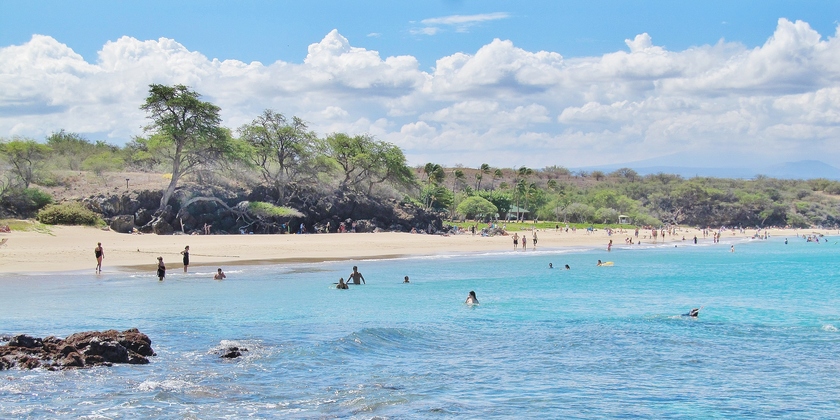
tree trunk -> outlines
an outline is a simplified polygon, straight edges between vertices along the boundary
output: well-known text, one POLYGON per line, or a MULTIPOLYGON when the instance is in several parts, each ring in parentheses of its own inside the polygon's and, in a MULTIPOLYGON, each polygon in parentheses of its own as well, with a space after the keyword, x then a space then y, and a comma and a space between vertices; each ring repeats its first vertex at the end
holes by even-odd
POLYGON ((164 192, 161 200, 159 209, 162 210, 167 206, 169 201, 174 193, 176 187, 180 176, 173 173, 172 178, 168 186, 164 192))

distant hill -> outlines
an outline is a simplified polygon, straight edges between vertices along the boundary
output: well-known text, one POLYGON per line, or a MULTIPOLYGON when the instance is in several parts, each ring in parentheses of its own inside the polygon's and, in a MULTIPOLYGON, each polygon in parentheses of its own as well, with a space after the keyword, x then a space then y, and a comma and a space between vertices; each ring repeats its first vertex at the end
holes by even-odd
POLYGON ((620 164, 575 168, 570 170, 577 171, 589 171, 600 170, 608 173, 620 168, 631 168, 641 175, 647 175, 661 173, 676 174, 684 178, 705 177, 747 179, 753 178, 759 175, 782 179, 806 179, 823 178, 834 180, 840 180, 840 169, 820 161, 812 160, 788 162, 765 167, 751 168, 723 167, 714 168, 706 167, 668 166, 649 166, 650 162, 635 162, 620 164))

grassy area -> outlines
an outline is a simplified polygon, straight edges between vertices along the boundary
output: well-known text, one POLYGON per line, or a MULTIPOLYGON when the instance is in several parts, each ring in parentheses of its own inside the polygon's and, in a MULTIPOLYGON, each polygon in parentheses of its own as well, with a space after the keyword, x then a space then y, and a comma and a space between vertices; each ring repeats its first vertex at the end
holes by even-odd
MULTIPOLYGON (((565 228, 568 223, 568 228, 585 229, 591 227, 597 230, 608 228, 616 229, 623 228, 627 230, 633 230, 637 227, 633 225, 605 224, 571 223, 548 221, 542 221, 535 223, 532 221, 522 221, 524 222, 511 221, 507 222, 503 221, 498 221, 497 225, 502 226, 506 226, 506 230, 511 231, 515 231, 530 230, 534 228, 541 230, 553 230, 558 224, 561 228, 565 228)), ((462 228, 468 229, 475 224, 478 229, 487 227, 488 223, 484 222, 467 221, 465 222, 447 222, 444 224, 455 225, 462 228)))
POLYGON ((3 219, 0 219, 0 226, 4 226, 8 225, 12 231, 31 231, 48 234, 52 234, 50 226, 41 223, 34 220, 3 219))

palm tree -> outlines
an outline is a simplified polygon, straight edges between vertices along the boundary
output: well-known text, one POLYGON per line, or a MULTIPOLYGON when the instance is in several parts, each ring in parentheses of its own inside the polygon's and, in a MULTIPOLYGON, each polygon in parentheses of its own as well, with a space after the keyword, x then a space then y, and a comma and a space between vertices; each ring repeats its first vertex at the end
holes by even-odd
POLYGON ((494 170, 491 185, 491 189, 495 189, 495 180, 497 179, 501 179, 503 176, 503 172, 502 170, 498 168, 494 170))
POLYGON ((480 190, 481 181, 483 177, 483 175, 490 174, 491 170, 491 168, 488 164, 484 163, 480 165, 479 172, 475 175, 477 182, 476 186, 476 190, 480 190))

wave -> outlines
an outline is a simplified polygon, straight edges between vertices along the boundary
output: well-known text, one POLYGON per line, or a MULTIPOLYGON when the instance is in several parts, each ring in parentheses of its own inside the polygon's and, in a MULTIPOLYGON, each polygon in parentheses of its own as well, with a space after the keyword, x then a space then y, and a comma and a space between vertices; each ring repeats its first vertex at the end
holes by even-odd
POLYGON ((428 347, 429 343, 424 333, 418 330, 402 328, 385 328, 365 328, 338 339, 321 345, 328 347, 337 354, 356 355, 370 353, 384 353, 390 355, 399 351, 412 351, 422 347, 428 347))

